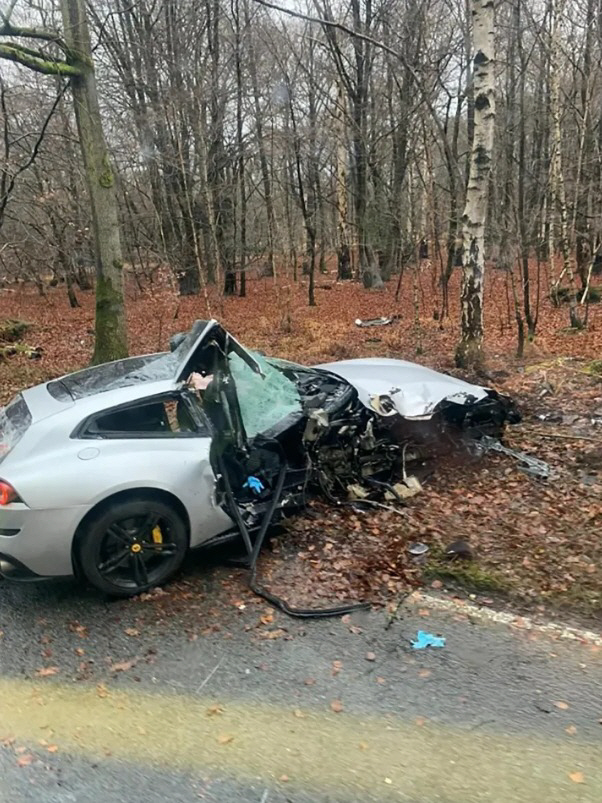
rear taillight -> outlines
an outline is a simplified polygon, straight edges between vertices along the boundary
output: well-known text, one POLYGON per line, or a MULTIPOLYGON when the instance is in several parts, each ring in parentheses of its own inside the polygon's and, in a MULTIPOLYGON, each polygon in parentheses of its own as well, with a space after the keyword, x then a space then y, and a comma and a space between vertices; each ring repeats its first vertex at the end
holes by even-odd
POLYGON ((8 483, 4 481, 0 481, 0 506, 4 506, 14 502, 18 502, 21 501, 20 497, 12 486, 8 483))

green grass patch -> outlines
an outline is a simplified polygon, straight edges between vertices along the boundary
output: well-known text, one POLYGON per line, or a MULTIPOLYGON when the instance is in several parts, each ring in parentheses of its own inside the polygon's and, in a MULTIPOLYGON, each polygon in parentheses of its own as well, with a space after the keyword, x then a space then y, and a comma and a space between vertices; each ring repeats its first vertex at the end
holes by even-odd
POLYGON ((0 341, 4 343, 14 343, 21 340, 30 328, 31 324, 15 319, 7 319, 0 322, 0 341))
POLYGON ((440 561, 434 561, 426 565, 422 576, 428 580, 438 579, 442 581, 455 584, 469 591, 477 592, 508 593, 514 589, 510 580, 505 576, 484 568, 473 562, 457 561, 444 562, 440 561))

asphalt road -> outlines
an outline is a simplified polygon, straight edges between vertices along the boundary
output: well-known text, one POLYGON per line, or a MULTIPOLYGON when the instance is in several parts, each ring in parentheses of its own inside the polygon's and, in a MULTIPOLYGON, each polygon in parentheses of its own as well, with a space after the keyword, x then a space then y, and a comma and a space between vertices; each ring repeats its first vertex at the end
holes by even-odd
POLYGON ((206 801, 210 803, 300 803, 392 801, 463 803, 482 801, 524 803, 602 800, 602 649, 591 644, 551 638, 546 633, 472 619, 462 606, 449 612, 413 605, 403 606, 394 622, 384 612, 355 614, 346 620, 292 621, 250 597, 225 569, 196 570, 162 597, 110 603, 69 583, 20 586, 0 583, 0 802, 15 803, 206 801), (445 648, 416 651, 409 643, 419 628, 445 636, 445 648))

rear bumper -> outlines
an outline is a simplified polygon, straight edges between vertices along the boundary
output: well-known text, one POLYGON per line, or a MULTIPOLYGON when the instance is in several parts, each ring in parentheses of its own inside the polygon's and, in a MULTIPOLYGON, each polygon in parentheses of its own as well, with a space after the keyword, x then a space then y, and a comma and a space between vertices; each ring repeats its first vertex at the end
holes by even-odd
POLYGON ((43 580, 52 579, 45 576, 38 575, 33 572, 14 558, 0 553, 0 577, 8 580, 22 582, 35 582, 43 580))
POLYGON ((73 575, 72 554, 71 556, 73 538, 78 525, 87 511, 88 507, 79 507, 44 510, 33 510, 22 504, 16 503, 0 509, 0 575, 17 580, 35 580, 44 578, 73 575))

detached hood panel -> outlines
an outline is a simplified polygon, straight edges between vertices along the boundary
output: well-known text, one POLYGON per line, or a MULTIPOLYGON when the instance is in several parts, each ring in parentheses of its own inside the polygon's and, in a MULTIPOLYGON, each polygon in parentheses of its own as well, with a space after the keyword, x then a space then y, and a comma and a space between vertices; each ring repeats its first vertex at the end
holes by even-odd
POLYGON ((388 397, 399 414, 406 418, 428 418, 433 415, 437 407, 442 401, 447 400, 462 404, 471 404, 489 395, 486 388, 477 386, 408 361, 382 358, 363 358, 315 366, 324 369, 345 379, 357 389, 360 399, 365 406, 374 409, 373 399, 381 397, 388 397))

